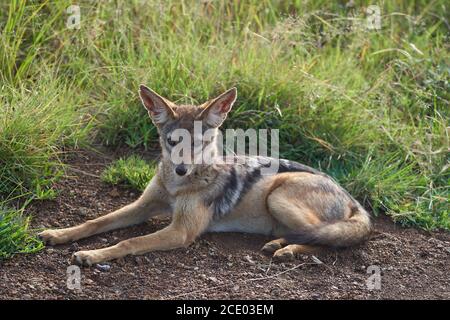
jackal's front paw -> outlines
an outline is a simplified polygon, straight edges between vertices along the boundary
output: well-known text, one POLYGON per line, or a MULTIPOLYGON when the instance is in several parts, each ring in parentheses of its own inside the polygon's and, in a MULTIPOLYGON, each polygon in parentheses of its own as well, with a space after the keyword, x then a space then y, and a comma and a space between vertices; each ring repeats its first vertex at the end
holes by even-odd
POLYGON ((88 251, 79 251, 73 254, 71 259, 72 263, 72 264, 76 264, 82 266, 91 266, 94 264, 98 263, 103 262, 103 259, 101 255, 94 250, 90 250, 88 251))
POLYGON ((38 236, 44 243, 52 245, 61 244, 68 242, 70 239, 64 229, 50 229, 39 233, 38 236))

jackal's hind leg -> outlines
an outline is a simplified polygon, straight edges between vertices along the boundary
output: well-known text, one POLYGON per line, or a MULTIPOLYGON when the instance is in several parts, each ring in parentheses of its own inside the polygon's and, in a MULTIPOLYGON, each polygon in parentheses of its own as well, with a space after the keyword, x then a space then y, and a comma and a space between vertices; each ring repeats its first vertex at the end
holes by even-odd
POLYGON ((275 252, 288 244, 286 240, 284 238, 280 238, 271 241, 267 243, 262 247, 261 251, 266 254, 271 255, 275 252))
POLYGON ((291 245, 288 245, 283 248, 279 249, 274 253, 273 258, 277 261, 289 261, 294 259, 296 255, 301 254, 307 254, 316 252, 320 249, 318 247, 307 245, 293 244, 289 244, 291 245))

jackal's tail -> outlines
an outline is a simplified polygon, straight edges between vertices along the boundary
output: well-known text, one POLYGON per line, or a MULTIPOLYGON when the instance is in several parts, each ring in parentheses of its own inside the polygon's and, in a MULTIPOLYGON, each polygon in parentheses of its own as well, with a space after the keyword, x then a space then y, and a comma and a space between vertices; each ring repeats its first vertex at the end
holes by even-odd
POLYGON ((357 201, 349 218, 342 220, 322 224, 313 228, 289 235, 285 238, 290 243, 315 245, 333 247, 346 247, 355 245, 367 239, 371 231, 371 223, 369 214, 357 201))

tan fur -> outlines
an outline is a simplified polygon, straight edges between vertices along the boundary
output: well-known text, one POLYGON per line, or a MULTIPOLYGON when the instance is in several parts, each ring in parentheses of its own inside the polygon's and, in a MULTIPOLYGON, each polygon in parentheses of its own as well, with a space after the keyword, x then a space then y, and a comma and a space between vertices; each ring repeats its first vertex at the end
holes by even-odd
POLYGON ((275 260, 280 261, 287 261, 292 260, 294 259, 296 255, 314 253, 321 250, 317 247, 306 245, 294 244, 290 244, 280 249, 276 250, 273 256, 275 260))
MULTIPOLYGON (((277 259, 292 259, 296 254, 313 252, 320 247, 313 245, 289 243, 286 236, 311 232, 326 244, 332 245, 340 241, 343 246, 362 241, 370 230, 370 220, 363 208, 330 179, 324 176, 307 172, 288 172, 262 177, 245 193, 240 201, 224 216, 219 219, 214 218, 214 213, 208 204, 207 197, 217 197, 226 181, 223 173, 226 168, 219 165, 191 167, 191 172, 184 177, 178 177, 164 147, 163 135, 164 131, 163 123, 176 122, 177 126, 191 130, 194 119, 207 117, 210 109, 228 112, 235 99, 235 91, 231 90, 217 98, 198 107, 188 106, 178 106, 155 94, 150 89, 141 87, 141 91, 146 90, 143 102, 160 131, 163 154, 157 173, 138 200, 112 213, 70 228, 44 231, 40 234, 43 240, 52 245, 70 242, 104 232, 140 223, 158 215, 172 214, 172 224, 157 232, 144 236, 128 239, 108 248, 76 252, 71 259, 75 264, 90 265, 130 255, 135 255, 157 250, 168 250, 189 245, 201 234, 208 231, 225 232, 234 231, 270 235, 279 238, 268 243, 263 247, 263 251, 273 255, 277 259), (340 219, 331 217, 335 209, 340 219), (160 111, 169 108, 166 113, 160 111)), ((218 122, 227 115, 214 116, 211 121, 218 122)))

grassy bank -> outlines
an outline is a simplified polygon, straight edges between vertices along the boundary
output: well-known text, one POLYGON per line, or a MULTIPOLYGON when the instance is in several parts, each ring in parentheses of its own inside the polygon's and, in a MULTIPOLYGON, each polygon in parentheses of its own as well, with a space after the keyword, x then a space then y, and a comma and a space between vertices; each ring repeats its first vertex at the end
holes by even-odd
MULTIPOLYGON (((47 199, 58 195, 51 185, 64 171, 57 157, 64 150, 97 141, 110 146, 123 144, 133 148, 151 148, 157 145, 156 133, 137 98, 137 86, 144 83, 176 102, 199 103, 231 86, 238 87, 238 102, 226 126, 236 128, 279 128, 282 155, 322 169, 332 175, 376 213, 384 211, 400 223, 428 229, 441 228, 450 229, 449 210, 449 77, 449 35, 448 4, 444 1, 391 1, 379 2, 357 1, 349 5, 344 2, 316 1, 126 1, 80 1, 80 29, 70 27, 67 22, 72 13, 66 11, 72 1, 14 1, 0 4, 0 109, 0 201, 19 216, 16 200, 47 199), (371 3, 380 7, 380 25, 368 24, 366 8, 371 3)), ((0 238, 12 237, 4 217, 0 222, 0 238)), ((26 234, 26 221, 21 220, 26 234)))

